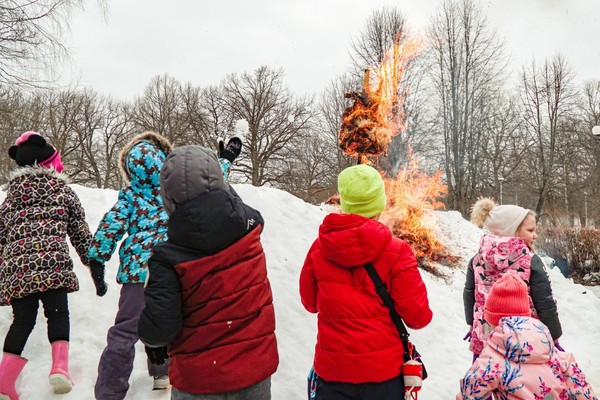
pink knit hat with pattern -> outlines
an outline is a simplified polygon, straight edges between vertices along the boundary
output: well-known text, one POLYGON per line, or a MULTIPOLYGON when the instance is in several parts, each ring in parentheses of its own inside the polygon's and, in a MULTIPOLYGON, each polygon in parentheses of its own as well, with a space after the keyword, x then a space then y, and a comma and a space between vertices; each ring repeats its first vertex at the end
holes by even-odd
POLYGON ((486 321, 494 326, 498 326, 500 319, 504 317, 517 316, 531 316, 531 312, 527 285, 516 273, 508 272, 494 283, 486 300, 484 316, 486 321))

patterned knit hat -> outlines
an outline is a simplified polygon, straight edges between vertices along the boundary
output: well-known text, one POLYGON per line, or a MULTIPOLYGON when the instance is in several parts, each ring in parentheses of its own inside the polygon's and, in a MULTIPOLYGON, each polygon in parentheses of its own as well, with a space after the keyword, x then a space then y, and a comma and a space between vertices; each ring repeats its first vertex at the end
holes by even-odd
POLYGON ((59 172, 63 172, 63 165, 60 158, 60 153, 54 147, 47 143, 45 139, 37 132, 29 131, 24 133, 15 141, 15 145, 11 146, 8 151, 9 156, 21 167, 37 165, 49 168, 54 168, 59 172))
POLYGON ((376 169, 370 166, 364 164, 360 164, 346 168, 338 175, 338 190, 340 194, 340 201, 342 209, 345 213, 361 215, 368 218, 375 216, 380 213, 385 209, 386 203, 385 186, 382 177, 376 169))
POLYGON ((485 303, 485 311, 484 316, 487 322, 494 326, 498 326, 500 318, 512 316, 531 316, 527 284, 515 273, 508 272, 494 283, 488 296, 485 303))

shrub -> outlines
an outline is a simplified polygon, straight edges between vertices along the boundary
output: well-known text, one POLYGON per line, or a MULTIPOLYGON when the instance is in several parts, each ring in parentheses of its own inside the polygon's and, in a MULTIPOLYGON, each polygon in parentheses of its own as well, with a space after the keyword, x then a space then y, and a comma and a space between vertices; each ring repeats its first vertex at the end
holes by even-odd
POLYGON ((600 270, 600 229, 585 227, 586 228, 563 226, 557 227, 544 227, 540 228, 537 243, 537 247, 553 258, 558 259, 562 258, 567 260, 569 265, 569 276, 579 281, 583 280, 586 275, 596 275, 600 270))

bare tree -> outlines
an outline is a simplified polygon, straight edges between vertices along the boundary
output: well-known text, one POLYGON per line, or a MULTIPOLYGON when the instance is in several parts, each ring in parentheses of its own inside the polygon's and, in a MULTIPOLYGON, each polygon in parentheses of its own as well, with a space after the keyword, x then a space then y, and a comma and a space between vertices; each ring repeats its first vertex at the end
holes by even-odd
POLYGON ((480 8, 471 0, 445 0, 432 20, 429 36, 432 49, 432 74, 434 92, 432 100, 436 102, 439 126, 442 132, 444 147, 444 167, 448 189, 448 203, 451 208, 461 211, 465 216, 468 212, 469 206, 474 199, 477 176, 472 173, 479 160, 482 142, 482 120, 486 110, 485 103, 486 97, 498 91, 501 83, 501 74, 506 64, 504 57, 502 43, 497 40, 495 32, 489 29, 487 20, 480 8))
MULTIPOLYGON (((25 1, 5 0, 0 0, 0 83, 36 86, 45 83, 49 73, 57 60, 66 56, 68 52, 62 41, 64 32, 68 29, 68 23, 71 11, 76 7, 83 5, 84 0, 29 0, 25 1)), ((106 6, 106 1, 98 0, 102 9, 106 6)))
POLYGON ((404 40, 406 35, 406 22, 404 16, 397 8, 383 7, 382 9, 374 11, 368 19, 364 29, 356 39, 352 40, 351 47, 351 55, 353 66, 354 78, 358 82, 362 82, 363 72, 369 66, 377 65, 382 62, 386 54, 395 42, 404 40))
POLYGON ((323 151, 329 155, 326 160, 331 176, 327 175, 329 181, 328 186, 337 191, 337 176, 342 170, 356 162, 350 157, 343 152, 339 145, 339 133, 342 120, 342 115, 347 105, 344 98, 344 94, 352 91, 353 85, 352 80, 348 75, 344 75, 333 81, 328 86, 323 93, 319 105, 319 113, 320 118, 316 121, 318 129, 324 133, 323 142, 323 151))
POLYGON ((154 77, 145 89, 143 95, 135 100, 131 113, 131 117, 138 130, 142 131, 149 130, 154 131, 165 137, 175 145, 184 145, 189 143, 192 138, 198 138, 198 132, 194 129, 201 129, 202 119, 201 112, 197 107, 199 106, 198 91, 189 86, 185 89, 177 79, 166 75, 154 77))
POLYGON ((537 68, 534 61, 528 68, 524 68, 521 77, 522 90, 523 118, 526 130, 534 145, 535 155, 532 159, 532 170, 537 198, 535 209, 538 216, 542 216, 549 192, 556 180, 557 166, 557 157, 561 140, 566 133, 563 127, 568 113, 572 109, 575 93, 572 83, 573 75, 564 57, 558 55, 551 60, 545 62, 541 68, 537 68))
POLYGON ((77 128, 81 122, 82 109, 86 100, 77 89, 68 89, 61 91, 52 90, 38 92, 38 99, 45 107, 44 112, 40 114, 39 130, 49 141, 55 147, 59 150, 65 163, 76 168, 76 160, 79 153, 81 144, 77 132, 77 128))
POLYGON ((23 132, 34 129, 31 125, 30 120, 32 116, 31 111, 30 102, 23 92, 14 87, 0 86, 0 148, 3 149, 0 153, 0 176, 2 184, 6 182, 10 172, 15 166, 14 162, 8 155, 6 149, 13 145, 16 138, 23 132))
POLYGON ((255 70, 253 74, 245 73, 240 75, 234 74, 227 76, 221 84, 225 111, 231 116, 229 120, 245 119, 248 123, 249 130, 245 145, 246 150, 236 162, 236 169, 240 172, 256 187, 269 183, 281 182, 286 170, 286 161, 294 147, 303 145, 303 139, 310 126, 312 117, 311 100, 303 98, 296 100, 282 83, 283 69, 271 69, 264 66, 255 70))
MULTIPOLYGON (((396 94, 398 100, 391 111, 394 116, 403 116, 403 125, 397 126, 386 154, 378 161, 380 168, 388 172, 393 173, 403 164, 408 161, 408 155, 411 139, 415 139, 421 128, 423 104, 422 92, 418 88, 424 75, 413 70, 416 59, 407 56, 402 62, 395 64, 396 72, 401 77, 396 94)), ((386 7, 379 10, 374 11, 367 21, 364 29, 357 38, 352 41, 351 54, 353 64, 352 73, 353 79, 357 85, 362 84, 364 70, 381 64, 394 46, 400 46, 409 40, 405 17, 398 8, 386 7)))
POLYGON ((308 202, 315 203, 319 203, 325 200, 337 191, 332 189, 330 177, 335 177, 329 168, 327 160, 330 155, 324 145, 328 142, 323 134, 317 130, 313 130, 307 134, 301 146, 297 146, 291 149, 289 155, 285 160, 286 167, 279 184, 280 188, 308 202))

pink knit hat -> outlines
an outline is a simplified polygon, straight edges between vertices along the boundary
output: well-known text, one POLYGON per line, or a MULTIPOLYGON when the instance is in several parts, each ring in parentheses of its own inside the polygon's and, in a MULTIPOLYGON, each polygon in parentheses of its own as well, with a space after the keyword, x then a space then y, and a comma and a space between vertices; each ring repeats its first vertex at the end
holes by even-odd
POLYGON ((527 284, 515 273, 508 272, 494 283, 486 300, 484 316, 487 322, 494 326, 498 326, 500 318, 512 316, 531 316, 527 284))

